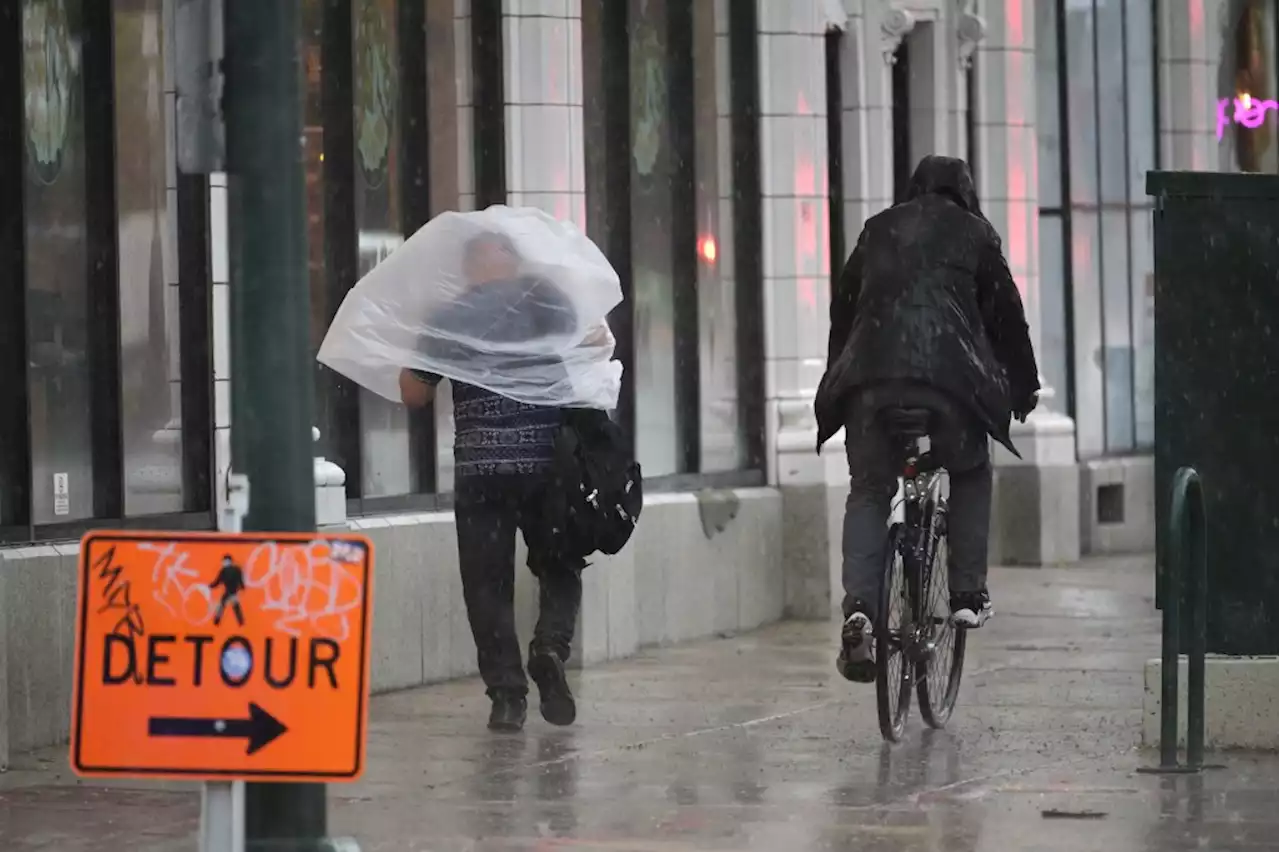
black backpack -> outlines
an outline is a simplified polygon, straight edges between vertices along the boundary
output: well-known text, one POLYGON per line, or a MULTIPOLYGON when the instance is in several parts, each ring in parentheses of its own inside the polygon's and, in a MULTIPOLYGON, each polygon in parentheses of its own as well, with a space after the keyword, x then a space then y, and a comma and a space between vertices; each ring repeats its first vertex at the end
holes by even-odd
POLYGON ((631 536, 643 507, 643 489, 640 465, 633 458, 629 442, 622 430, 605 412, 591 409, 564 409, 562 423, 555 436, 553 480, 546 499, 546 524, 558 534, 560 548, 571 557, 585 557, 597 551, 611 555, 621 551, 631 536))

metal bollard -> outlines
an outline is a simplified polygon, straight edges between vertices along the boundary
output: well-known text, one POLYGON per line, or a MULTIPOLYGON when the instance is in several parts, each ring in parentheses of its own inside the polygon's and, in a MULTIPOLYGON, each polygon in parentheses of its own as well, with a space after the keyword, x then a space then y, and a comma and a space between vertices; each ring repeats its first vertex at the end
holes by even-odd
POLYGON ((1175 475, 1172 488, 1167 544, 1167 570, 1160 583, 1162 622, 1161 716, 1160 761, 1159 767, 1138 769, 1143 774, 1193 774, 1205 769, 1222 767, 1204 765, 1205 735, 1205 664, 1207 644, 1207 520, 1201 479, 1193 467, 1181 467, 1175 475), (1185 766, 1178 763, 1178 695, 1179 661, 1183 622, 1182 603, 1185 598, 1190 608, 1190 630, 1188 656, 1187 760, 1185 766))

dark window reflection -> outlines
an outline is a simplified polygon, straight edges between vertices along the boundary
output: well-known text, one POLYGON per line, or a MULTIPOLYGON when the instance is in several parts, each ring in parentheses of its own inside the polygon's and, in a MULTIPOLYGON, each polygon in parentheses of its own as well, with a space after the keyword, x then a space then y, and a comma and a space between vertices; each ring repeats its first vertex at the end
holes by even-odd
POLYGON ((22 4, 23 71, 26 188, 24 200, 30 384, 33 520, 37 524, 86 518, 92 516, 92 469, 88 336, 87 242, 81 47, 81 2, 77 0, 25 0, 22 4))
POLYGON ((673 184, 677 166, 672 150, 668 90, 667 0, 629 0, 631 106, 632 232, 634 272, 634 367, 636 379, 635 436, 637 456, 647 475, 662 475, 680 472, 674 324, 674 264, 672 241, 673 184))
POLYGON ((713 3, 693 6, 694 115, 703 117, 695 128, 697 226, 700 401, 700 467, 703 472, 738 470, 746 464, 746 444, 741 407, 738 402, 736 329, 737 325, 733 236, 734 206, 731 181, 732 153, 728 34, 728 19, 721 19, 723 35, 717 35, 717 8, 713 3))
MULTIPOLYGON (((396 0, 356 0, 352 3, 354 64, 353 91, 355 158, 355 206, 358 243, 358 275, 363 276, 403 243, 399 158, 400 117, 399 112, 400 63, 397 49, 396 0)), ((360 396, 362 496, 371 497, 407 494, 417 489, 415 467, 410 463, 408 411, 404 407, 361 389, 360 396)))
MULTIPOLYGON (((311 353, 317 353, 337 304, 331 304, 327 283, 325 213, 325 128, 322 51, 324 0, 303 0, 300 9, 301 28, 299 46, 303 78, 303 127, 308 259, 308 275, 311 303, 311 353)), ((339 459, 337 420, 334 405, 334 374, 316 362, 314 366, 316 380, 314 421, 321 434, 319 452, 334 460, 339 459)))
POLYGON ((177 276, 173 226, 166 152, 167 119, 172 104, 164 79, 164 30, 161 0, 117 0, 113 6, 115 74, 116 146, 121 367, 121 407, 125 476, 124 508, 127 515, 158 514, 183 510, 181 408, 177 276))

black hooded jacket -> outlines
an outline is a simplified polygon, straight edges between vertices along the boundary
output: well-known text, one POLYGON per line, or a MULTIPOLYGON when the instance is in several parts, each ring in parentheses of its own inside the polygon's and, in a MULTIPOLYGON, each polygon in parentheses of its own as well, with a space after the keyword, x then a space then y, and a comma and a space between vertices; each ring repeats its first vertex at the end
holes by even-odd
POLYGON ((909 186, 908 199, 868 219, 832 296, 827 368, 815 398, 819 448, 843 426, 848 393, 857 387, 888 380, 921 381, 965 402, 992 436, 1015 452, 1008 435, 1012 408, 1029 400, 1039 388, 1038 372, 1020 296, 1003 255, 999 236, 981 212, 968 165, 953 157, 927 156, 918 164, 909 186))

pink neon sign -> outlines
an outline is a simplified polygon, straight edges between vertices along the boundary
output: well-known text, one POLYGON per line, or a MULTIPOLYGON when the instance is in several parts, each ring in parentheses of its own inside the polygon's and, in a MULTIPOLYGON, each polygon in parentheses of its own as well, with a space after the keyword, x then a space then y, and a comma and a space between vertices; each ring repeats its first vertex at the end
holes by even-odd
POLYGON ((1246 93, 1232 99, 1220 99, 1217 108, 1217 139, 1222 140, 1226 129, 1233 122, 1250 129, 1255 129, 1263 124, 1268 110, 1275 110, 1279 108, 1276 100, 1256 100, 1246 93), (1234 113, 1228 117, 1228 106, 1234 104, 1234 113))

